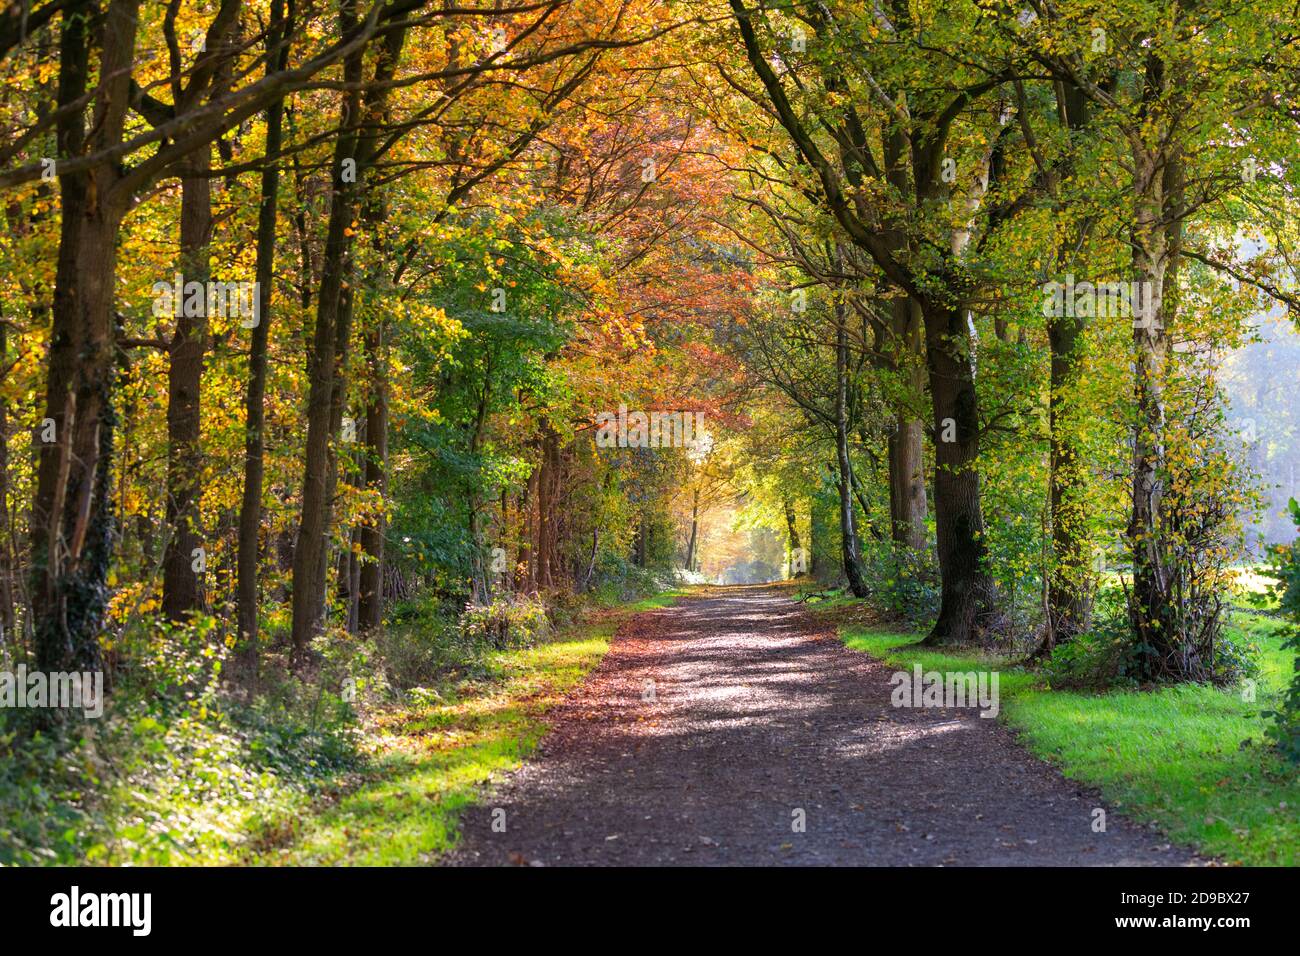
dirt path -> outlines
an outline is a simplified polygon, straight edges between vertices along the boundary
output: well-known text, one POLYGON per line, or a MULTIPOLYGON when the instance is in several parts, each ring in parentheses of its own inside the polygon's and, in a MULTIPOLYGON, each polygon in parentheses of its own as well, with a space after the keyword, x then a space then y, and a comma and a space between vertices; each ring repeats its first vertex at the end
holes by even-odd
POLYGON ((890 704, 889 668, 841 645, 833 630, 774 588, 731 588, 681 600, 675 607, 642 615, 624 627, 601 665, 552 716, 552 728, 530 761, 462 816, 463 840, 450 862, 461 865, 773 865, 824 864, 877 865, 1171 865, 1197 862, 1191 853, 1109 812, 1105 834, 1091 829, 1096 799, 1020 748, 1006 730, 972 710, 898 709, 890 704), (801 810, 805 829, 795 832, 801 810))

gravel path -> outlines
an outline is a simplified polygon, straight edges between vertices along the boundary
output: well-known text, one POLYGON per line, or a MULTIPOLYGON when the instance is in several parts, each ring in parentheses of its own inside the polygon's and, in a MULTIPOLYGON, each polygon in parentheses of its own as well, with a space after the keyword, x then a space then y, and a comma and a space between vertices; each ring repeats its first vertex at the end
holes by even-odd
POLYGON ((973 710, 894 708, 890 702, 890 668, 843 646, 829 623, 814 618, 775 587, 718 588, 628 621, 600 665, 566 702, 551 712, 551 728, 529 762, 462 815, 463 839, 448 863, 462 865, 1175 865, 1199 862, 1192 853, 1108 812, 1106 833, 1092 831, 1093 811, 1100 801, 1021 748, 1007 730, 973 710))

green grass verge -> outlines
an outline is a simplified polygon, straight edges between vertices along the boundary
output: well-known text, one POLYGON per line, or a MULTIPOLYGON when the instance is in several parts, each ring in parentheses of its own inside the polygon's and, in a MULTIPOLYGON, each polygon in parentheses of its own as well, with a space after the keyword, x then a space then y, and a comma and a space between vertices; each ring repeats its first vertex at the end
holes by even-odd
POLYGON ((1261 742, 1264 724, 1261 712, 1274 704, 1291 672, 1293 652, 1282 649, 1278 623, 1254 614, 1235 615, 1233 626, 1258 646, 1260 670, 1255 703, 1245 702, 1240 691, 1190 685, 1147 691, 1115 691, 1097 694, 1047 689, 1037 674, 1007 665, 1007 660, 968 652, 943 653, 912 646, 920 636, 858 626, 841 629, 845 644, 905 670, 919 663, 927 670, 964 671, 997 668, 1000 672, 1001 719, 1016 730, 1030 751, 1056 764, 1067 777, 1096 788, 1130 819, 1154 822, 1172 838, 1230 863, 1293 866, 1300 860, 1300 778, 1261 742))
POLYGON ((545 716, 603 657, 618 626, 633 614, 671 604, 681 592, 666 592, 625 607, 601 613, 537 646, 494 653, 489 659, 490 676, 464 681, 441 696, 380 714, 368 742, 375 756, 361 783, 304 818, 283 819, 265 828, 250 844, 248 863, 308 865, 411 865, 432 863, 455 844, 459 812, 480 798, 483 786, 499 774, 518 768, 547 729, 545 716))

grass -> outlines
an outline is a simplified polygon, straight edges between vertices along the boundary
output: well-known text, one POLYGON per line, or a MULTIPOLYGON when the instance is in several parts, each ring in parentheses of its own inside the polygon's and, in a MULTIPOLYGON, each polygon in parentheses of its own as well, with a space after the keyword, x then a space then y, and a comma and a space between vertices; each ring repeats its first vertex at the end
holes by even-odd
POLYGON ((248 863, 307 865, 414 865, 431 863, 455 845, 459 813, 482 796, 482 788, 499 775, 520 766, 547 728, 545 716, 603 657, 618 626, 632 614, 671 604, 681 592, 666 592, 631 605, 598 614, 533 647, 495 652, 489 656, 487 675, 466 679, 442 692, 426 695, 418 702, 379 714, 367 739, 373 758, 359 785, 336 797, 307 817, 282 817, 265 825, 249 844, 248 863))
POLYGON ((1264 721, 1260 714, 1276 701, 1291 672, 1293 653, 1283 649, 1280 624, 1258 614, 1235 614, 1232 627, 1258 646, 1259 672, 1255 702, 1247 702, 1240 691, 1195 685, 1094 694, 1047 689, 1038 674, 1007 665, 1006 659, 968 652, 945 653, 913 646, 921 637, 851 624, 841 630, 846 644, 906 670, 919 662, 926 670, 963 671, 998 668, 1000 672, 1001 719, 1016 730, 1029 750, 1057 765, 1066 777, 1099 789, 1108 802, 1134 820, 1155 822, 1169 837, 1233 864, 1293 866, 1300 862, 1300 778, 1261 742, 1264 721))

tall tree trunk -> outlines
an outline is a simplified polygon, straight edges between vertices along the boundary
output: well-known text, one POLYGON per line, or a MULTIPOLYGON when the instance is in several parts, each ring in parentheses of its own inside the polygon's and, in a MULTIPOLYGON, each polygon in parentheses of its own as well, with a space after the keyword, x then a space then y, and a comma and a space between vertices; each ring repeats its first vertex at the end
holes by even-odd
POLYGON ((1181 189, 1179 160, 1161 150, 1136 157, 1138 195, 1133 233, 1133 267, 1141 286, 1142 311, 1133 317, 1135 425, 1131 514, 1128 532, 1133 558, 1132 625, 1144 652, 1141 663, 1143 678, 1154 679, 1164 676, 1165 662, 1171 658, 1177 639, 1173 601, 1164 554, 1164 531, 1161 518, 1164 412, 1163 381, 1170 348, 1167 328, 1170 324, 1180 238, 1178 217, 1169 215, 1181 189))
MULTIPOLYGON (((1048 499, 1052 542, 1051 564, 1048 570, 1045 627, 1034 656, 1048 656, 1057 644, 1067 642, 1087 627, 1091 616, 1092 581, 1089 562, 1086 505, 1087 466, 1079 445, 1079 430, 1075 402, 1079 384, 1086 319, 1069 314, 1075 309, 1061 309, 1061 316, 1049 316, 1047 326, 1050 354, 1049 389, 1049 426, 1050 446, 1048 499)), ((1075 84, 1057 84, 1058 113, 1073 134, 1085 129, 1089 121, 1088 100, 1075 84)), ((1063 272, 1074 259, 1073 251, 1063 247, 1057 258, 1058 272, 1063 272)), ((1080 231, 1080 245, 1088 230, 1086 225, 1080 231)), ((1066 172, 1074 165, 1067 159, 1066 172)))
POLYGON ((685 570, 690 571, 694 570, 696 546, 698 533, 699 499, 699 489, 698 484, 693 491, 692 514, 691 526, 687 549, 686 548, 685 570))
POLYGON ((169 531, 164 557, 162 610, 169 620, 181 621, 200 606, 200 578, 195 569, 195 552, 205 549, 201 528, 201 386, 208 331, 208 307, 207 284, 211 276, 210 247, 212 228, 211 189, 209 177, 211 147, 202 147, 184 160, 181 169, 180 273, 183 278, 182 288, 174 290, 175 329, 170 348, 167 419, 168 441, 166 518, 169 531), (190 316, 185 288, 192 282, 202 284, 204 304, 200 315, 190 316))
POLYGON ((521 532, 522 545, 521 549, 520 562, 524 569, 523 585, 528 594, 536 594, 538 589, 537 554, 538 528, 538 502, 540 495, 540 467, 535 467, 530 471, 525 493, 526 498, 525 505, 521 510, 523 525, 521 532))
MULTIPOLYGON (((14 537, 9 504, 10 499, 9 454, 8 448, 9 434, 8 405, 0 401, 0 651, 14 640, 14 606, 13 579, 14 537)), ((7 323, 0 321, 0 368, 5 367, 8 358, 7 323)))
POLYGON ((979 419, 965 308, 958 304, 946 307, 931 301, 925 315, 926 342, 935 435, 935 509, 938 557, 941 576, 941 603, 937 621, 923 643, 931 645, 974 643, 980 636, 979 628, 987 623, 993 611, 993 583, 985 563, 987 555, 980 499, 980 481, 976 463, 979 451, 979 419))
MULTIPOLYGON (((107 598, 106 580, 113 545, 113 517, 109 498, 114 420, 112 401, 115 375, 113 314, 118 231, 129 202, 116 187, 120 170, 111 161, 60 176, 61 221, 50 339, 44 417, 54 421, 56 441, 40 445, 32 513, 32 600, 38 666, 46 671, 99 669, 98 635, 107 598)), ((102 26, 103 48, 96 73, 100 87, 96 94, 92 134, 88 142, 80 108, 90 76, 91 37, 96 28, 87 3, 78 3, 63 12, 58 103, 63 112, 57 128, 58 156, 71 157, 120 140, 125 120, 138 19, 139 0, 112 0, 102 26)))
MULTIPOLYGON (((387 322, 385 314, 372 317, 373 327, 367 329, 362 340, 366 380, 362 482, 365 487, 376 494, 382 505, 387 495, 389 404, 387 322)), ((373 630, 382 625, 386 519, 382 507, 356 530, 362 558, 355 562, 352 593, 356 596, 356 626, 363 631, 373 630)), ((382 85, 367 96, 366 126, 358 149, 369 164, 379 148, 387 118, 388 91, 382 85)), ((373 185, 366 187, 360 212, 374 241, 377 258, 386 265, 383 224, 388 214, 382 189, 373 185)), ((403 47, 406 30, 394 30, 386 36, 375 71, 376 79, 382 83, 393 75, 403 47)))
POLYGON ((643 512, 638 512, 636 519, 637 523, 634 542, 634 563, 637 567, 645 568, 647 563, 647 529, 645 516, 643 512))
MULTIPOLYGON (((387 495, 388 429, 388 366, 385 324, 381 318, 365 336, 364 343, 370 388, 366 411, 365 434, 365 486, 382 499, 387 495)), ((383 610, 383 576, 386 520, 382 509, 360 528, 360 546, 365 559, 361 565, 359 583, 359 627, 365 632, 381 626, 383 610)))
MULTIPOLYGON (((351 281, 350 256, 345 267, 348 277, 341 291, 335 334, 336 346, 329 423, 331 447, 326 478, 326 546, 320 565, 320 578, 323 590, 328 585, 328 553, 331 536, 334 504, 337 498, 341 472, 345 467, 350 472, 353 459, 351 443, 356 440, 355 423, 347 417, 349 380, 347 374, 350 359, 351 333, 355 299, 351 281), (347 437, 343 436, 345 418, 350 420, 347 437)), ((341 590, 347 586, 349 580, 345 558, 343 576, 336 582, 341 590)), ((341 532, 342 542, 346 546, 351 536, 346 529, 341 532)), ((351 598, 348 594, 346 603, 350 612, 351 598)))
MULTIPOLYGON (((274 261, 278 214, 279 159, 266 163, 261 176, 255 278, 258 296, 258 323, 252 328, 249 363, 249 381, 245 406, 246 423, 244 477, 238 532, 237 578, 238 627, 245 660, 256 668, 258 625, 259 569, 264 461, 265 394, 267 371, 269 332, 274 286, 274 261)), ((288 59, 287 26, 284 16, 284 0, 272 0, 268 38, 268 73, 284 69, 288 59)), ((266 109, 266 156, 274 156, 280 151, 283 140, 283 99, 277 98, 266 109)))
POLYGON ((559 488, 559 436, 548 424, 542 433, 540 466, 537 470, 537 494, 536 499, 537 529, 534 559, 537 569, 537 586, 544 589, 556 586, 557 548, 558 543, 556 505, 559 488))
POLYGON ((1036 653, 1048 655, 1056 645, 1070 640, 1086 627, 1090 616, 1090 595, 1086 504, 1083 495, 1086 478, 1086 465, 1081 456, 1076 437, 1078 428, 1072 411, 1078 383, 1084 320, 1063 315, 1048 320, 1048 334, 1051 352, 1049 407, 1050 450, 1049 501, 1052 543, 1052 562, 1048 573, 1047 596, 1047 616, 1043 638, 1036 653))
MULTIPOLYGON (((343 78, 350 86, 342 101, 338 135, 331 168, 332 193, 313 337, 309 358, 309 391, 301 516, 294 556, 291 634, 295 657, 301 657, 321 627, 325 610, 328 548, 334 478, 337 474, 335 416, 337 394, 335 378, 341 344, 338 335, 345 305, 343 292, 349 266, 350 228, 355 208, 355 182, 362 174, 356 159, 363 59, 360 51, 346 58, 343 78)), ((345 32, 353 22, 353 3, 345 0, 340 12, 340 25, 345 32)))
MULTIPOLYGON (((909 401, 904 400, 897 406, 895 426, 888 443, 888 469, 890 500, 890 537, 896 545, 916 552, 925 548, 927 507, 924 467, 924 424, 911 413, 909 401)), ((925 391, 925 352, 922 313, 919 304, 908 295, 896 295, 890 302, 890 324, 892 359, 889 363, 901 378, 909 399, 920 398, 925 391)), ((905 130, 894 125, 883 140, 886 179, 903 196, 913 190, 908 165, 909 146, 905 130)), ((899 253, 907 248, 907 237, 900 231, 895 230, 888 233, 890 248, 899 253)))
POLYGON ((787 528, 788 548, 793 561, 795 555, 802 550, 801 547, 794 504, 790 498, 786 497, 783 501, 783 510, 787 528))
POLYGON ((842 564, 852 593, 857 597, 865 597, 868 592, 861 573, 860 554, 852 492, 852 470, 849 449, 848 391, 849 365, 846 307, 841 301, 835 304, 836 330, 836 397, 835 401, 836 441, 840 523, 842 538, 842 564))
MULTIPOLYGON (((924 469, 924 425, 912 414, 907 403, 902 403, 897 411, 894 429, 888 441, 888 468, 890 499, 891 537, 895 544, 912 551, 920 551, 926 547, 926 520, 928 509, 924 469)), ((923 335, 919 306, 909 298, 899 296, 892 301, 894 338, 902 344, 899 373, 906 377, 909 394, 924 395, 924 364, 919 360, 923 353, 923 335)))

